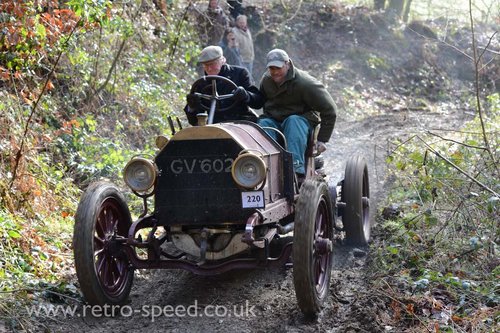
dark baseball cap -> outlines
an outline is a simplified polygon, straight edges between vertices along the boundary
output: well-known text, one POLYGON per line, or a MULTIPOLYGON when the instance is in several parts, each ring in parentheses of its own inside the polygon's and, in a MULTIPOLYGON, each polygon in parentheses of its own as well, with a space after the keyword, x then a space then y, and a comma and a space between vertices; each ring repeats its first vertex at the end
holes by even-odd
POLYGON ((286 62, 288 62, 290 59, 288 55, 284 50, 280 49, 272 49, 267 55, 266 60, 267 64, 266 67, 271 67, 271 66, 280 68, 284 66, 286 62))

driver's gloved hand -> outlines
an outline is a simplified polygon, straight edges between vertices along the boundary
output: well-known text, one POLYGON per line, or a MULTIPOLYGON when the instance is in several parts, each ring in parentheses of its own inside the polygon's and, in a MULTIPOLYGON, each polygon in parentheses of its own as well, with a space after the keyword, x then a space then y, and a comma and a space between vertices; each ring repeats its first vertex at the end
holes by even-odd
POLYGON ((317 141, 316 145, 315 147, 318 154, 320 154, 328 149, 327 148, 327 147, 325 143, 320 141, 317 141))
POLYGON ((199 96, 193 93, 191 93, 186 96, 186 100, 189 108, 188 107, 188 111, 194 113, 198 112, 201 108, 201 100, 199 96))
POLYGON ((234 98, 237 102, 238 101, 248 102, 249 98, 249 95, 247 91, 242 86, 238 86, 235 90, 233 90, 232 94, 234 94, 234 98))

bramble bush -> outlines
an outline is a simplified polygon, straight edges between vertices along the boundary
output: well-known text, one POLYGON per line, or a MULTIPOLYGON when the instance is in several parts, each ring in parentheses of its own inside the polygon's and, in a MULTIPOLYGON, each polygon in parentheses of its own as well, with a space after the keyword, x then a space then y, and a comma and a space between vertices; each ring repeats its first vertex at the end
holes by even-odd
POLYGON ((475 319, 484 316, 489 319, 476 327, 492 327, 494 309, 498 307, 500 300, 497 292, 500 269, 498 255, 500 199, 498 195, 500 188, 498 163, 500 143, 499 138, 500 111, 499 94, 492 94, 487 99, 486 125, 485 134, 490 138, 491 154, 485 149, 481 127, 477 117, 454 135, 446 138, 429 133, 422 136, 416 136, 404 143, 397 142, 395 150, 387 157, 396 179, 393 191, 387 200, 392 203, 392 211, 398 212, 382 221, 379 228, 386 245, 376 250, 373 264, 376 269, 390 272, 383 280, 400 288, 401 294, 414 295, 401 302, 412 306, 412 317, 418 316, 421 321, 431 321, 437 317, 432 314, 445 311, 454 313, 448 322, 438 321, 441 329, 450 329, 454 325, 470 326, 475 319), (442 302, 440 310, 423 304, 422 300, 430 297, 442 302))

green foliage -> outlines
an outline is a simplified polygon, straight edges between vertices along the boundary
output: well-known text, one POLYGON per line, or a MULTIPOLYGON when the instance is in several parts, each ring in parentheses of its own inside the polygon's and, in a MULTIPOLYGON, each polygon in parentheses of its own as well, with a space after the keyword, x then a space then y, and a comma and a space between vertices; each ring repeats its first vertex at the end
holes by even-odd
POLYGON ((366 66, 368 71, 372 76, 376 77, 377 73, 379 73, 382 71, 387 71, 390 67, 387 62, 386 60, 381 57, 371 54, 370 54, 366 60, 366 62, 365 66, 366 66))
MULTIPOLYGON (((114 139, 107 138, 96 135, 97 126, 97 122, 92 115, 88 115, 84 118, 80 118, 65 125, 65 130, 61 132, 54 140, 54 149, 52 159, 60 160, 60 165, 69 170, 60 177, 67 176, 82 182, 103 177, 114 179, 118 178, 125 163, 135 152, 123 147, 125 139, 124 134, 121 132, 122 128, 118 126, 115 134, 114 139)), ((51 163, 47 159, 45 163, 51 163)), ((57 174, 53 169, 52 173, 57 174)))
POLYGON ((413 295, 434 295, 437 289, 446 294, 446 302, 453 305, 456 316, 466 316, 480 309, 481 303, 493 308, 498 305, 500 300, 497 294, 498 282, 498 218, 500 211, 500 199, 497 194, 500 187, 498 173, 499 143, 498 138, 500 110, 498 106, 498 94, 488 96, 487 126, 484 131, 492 147, 490 155, 484 148, 484 136, 478 119, 474 119, 452 138, 446 140, 429 135, 413 137, 403 143, 395 142, 396 149, 386 158, 397 180, 388 200, 401 214, 393 217, 387 216, 380 226, 386 245, 376 250, 374 265, 394 276, 396 280, 405 282, 400 284, 402 293, 411 291, 413 295))
MULTIPOLYGON (((82 19, 78 32, 70 41, 62 34, 56 35, 64 40, 64 45, 50 39, 54 32, 36 20, 32 30, 21 30, 24 40, 20 40, 18 48, 0 56, 0 66, 8 64, 2 61, 10 59, 9 69, 34 73, 43 55, 32 50, 33 41, 38 41, 36 48, 52 55, 59 50, 65 51, 51 81, 52 88, 41 98, 25 136, 24 132, 28 116, 52 65, 53 57, 45 57, 43 62, 44 70, 30 76, 21 93, 0 91, 0 232, 0 290, 44 288, 49 285, 68 285, 67 277, 71 275, 72 266, 71 245, 73 217, 81 191, 91 181, 106 177, 122 186, 121 171, 130 158, 137 154, 155 155, 154 140, 157 134, 171 134, 165 118, 183 115, 184 96, 195 75, 193 68, 193 55, 198 53, 197 36, 187 22, 179 22, 183 8, 174 2, 167 16, 160 17, 153 7, 148 8, 141 0, 111 5, 111 1, 91 0, 72 0, 64 3, 72 12, 82 19), (17 177, 12 179, 17 158, 17 177), (17 154, 24 140, 22 155, 17 154)), ((131 205, 132 209, 141 206, 134 201, 131 205)), ((2 304, 10 304, 12 300, 8 299, 2 304)), ((64 293, 70 292, 64 287, 64 293)))
POLYGON ((59 6, 58 1, 50 0, 38 2, 26 1, 3 1, 0 5, 0 27, 2 34, 0 41, 0 80, 8 80, 10 75, 15 75, 15 80, 24 77, 33 78, 35 73, 45 72, 50 66, 50 59, 65 48, 69 38, 75 31, 83 31, 93 28, 97 22, 106 22, 106 12, 109 7, 110 1, 80 0, 67 1, 66 6, 59 6))
MULTIPOLYGON (((52 215, 50 228, 42 219, 34 218, 28 223, 21 221, 13 215, 0 209, 0 248, 2 255, 0 262, 0 291, 17 289, 21 286, 32 286, 40 280, 51 281, 57 281, 61 272, 61 268, 67 266, 69 258, 62 257, 61 253, 68 251, 69 241, 71 237, 71 223, 67 217, 52 215)), ((38 218, 48 218, 49 216, 41 216, 38 218)))
MULTIPOLYGON (((486 103, 487 101, 486 108, 487 112, 493 116, 494 117, 498 117, 498 113, 500 113, 500 93, 493 93, 495 94, 488 95, 486 98, 486 103)), ((491 119, 494 120, 496 119, 491 119)))
POLYGON ((107 14, 111 8, 111 1, 107 0, 68 0, 65 4, 74 11, 77 16, 82 18, 85 21, 91 24, 96 23, 102 24, 107 22, 109 18, 107 14))

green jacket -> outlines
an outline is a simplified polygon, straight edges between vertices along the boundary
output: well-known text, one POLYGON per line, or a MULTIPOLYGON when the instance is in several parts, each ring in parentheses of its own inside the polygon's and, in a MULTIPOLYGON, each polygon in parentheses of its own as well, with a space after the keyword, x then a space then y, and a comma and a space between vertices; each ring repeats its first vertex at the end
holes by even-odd
POLYGON ((295 114, 304 116, 309 121, 312 126, 321 125, 318 135, 318 141, 327 142, 331 136, 333 131, 336 119, 336 106, 331 96, 326 89, 323 84, 304 71, 294 67, 290 60, 291 65, 284 82, 279 86, 274 82, 268 72, 265 73, 261 81, 260 89, 267 99, 264 105, 262 118, 269 117, 281 122, 289 116, 295 114))

